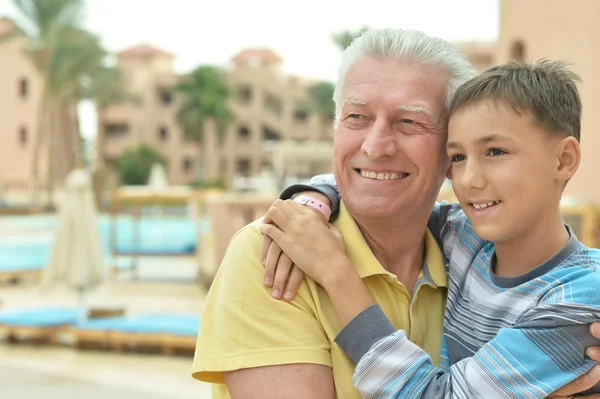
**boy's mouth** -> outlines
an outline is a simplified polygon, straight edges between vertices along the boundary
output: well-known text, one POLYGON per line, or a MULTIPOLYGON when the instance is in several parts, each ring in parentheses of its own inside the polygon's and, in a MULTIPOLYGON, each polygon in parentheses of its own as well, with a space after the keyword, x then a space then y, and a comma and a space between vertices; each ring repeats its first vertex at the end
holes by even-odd
POLYGON ((502 201, 497 200, 493 200, 495 201, 477 202, 471 203, 470 205, 477 210, 482 210, 496 205, 500 203, 502 201))

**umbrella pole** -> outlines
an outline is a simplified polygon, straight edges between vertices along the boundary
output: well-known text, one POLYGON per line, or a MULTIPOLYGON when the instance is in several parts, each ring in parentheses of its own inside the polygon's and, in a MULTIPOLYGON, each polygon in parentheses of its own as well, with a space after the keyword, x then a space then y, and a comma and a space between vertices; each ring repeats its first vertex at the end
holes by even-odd
POLYGON ((83 285, 79 290, 79 323, 82 324, 88 321, 88 310, 86 305, 85 296, 85 289, 83 285))

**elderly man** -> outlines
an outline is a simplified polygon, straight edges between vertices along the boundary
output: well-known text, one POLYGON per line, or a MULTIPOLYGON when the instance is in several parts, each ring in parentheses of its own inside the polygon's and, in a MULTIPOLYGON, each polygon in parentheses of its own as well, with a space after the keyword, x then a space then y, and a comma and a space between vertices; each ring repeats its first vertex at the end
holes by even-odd
MULTIPOLYGON (((334 171, 342 201, 335 224, 343 236, 348 255, 374 299, 389 317, 396 328, 406 330, 410 339, 430 354, 435 363, 439 362, 446 291, 446 276, 440 248, 425 226, 448 167, 445 151, 447 107, 457 87, 473 76, 473 69, 461 53, 447 42, 418 32, 388 29, 371 31, 357 39, 344 53, 334 96, 336 104, 336 120, 334 144, 334 171), (367 172, 390 180, 384 189, 361 176, 367 172)), ((214 383, 213 398, 328 398, 360 398, 352 383, 354 364, 333 341, 341 328, 330 300, 324 291, 309 279, 303 280, 294 299, 287 301, 274 300, 271 290, 263 285, 262 235, 259 220, 243 228, 233 237, 207 298, 199 333, 193 369, 194 378, 214 383)))

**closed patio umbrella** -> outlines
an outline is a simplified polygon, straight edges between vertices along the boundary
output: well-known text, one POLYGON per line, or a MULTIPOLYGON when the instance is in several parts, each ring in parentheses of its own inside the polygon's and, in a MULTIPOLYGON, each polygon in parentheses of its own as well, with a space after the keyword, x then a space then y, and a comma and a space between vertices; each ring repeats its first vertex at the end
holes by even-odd
POLYGON ((79 168, 72 171, 66 178, 64 193, 60 208, 58 226, 52 248, 49 263, 44 280, 46 285, 58 283, 64 283, 80 292, 82 319, 87 319, 87 311, 84 300, 86 292, 101 282, 104 277, 104 269, 102 243, 97 222, 97 217, 90 174, 86 170, 79 168))

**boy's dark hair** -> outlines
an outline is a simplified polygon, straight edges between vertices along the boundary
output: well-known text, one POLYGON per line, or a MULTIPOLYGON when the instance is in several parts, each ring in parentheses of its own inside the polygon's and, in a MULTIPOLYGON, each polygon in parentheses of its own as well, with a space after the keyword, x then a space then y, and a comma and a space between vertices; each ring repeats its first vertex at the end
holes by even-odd
POLYGON ((535 63, 511 62, 490 68, 459 87, 451 103, 449 114, 451 116, 463 107, 485 100, 491 100, 504 103, 521 115, 530 113, 534 123, 540 128, 550 133, 561 134, 575 137, 579 142, 580 136, 582 105, 576 83, 581 81, 580 77, 566 67, 567 63, 562 61, 541 60, 535 63))

